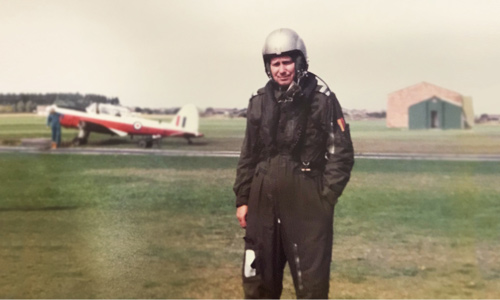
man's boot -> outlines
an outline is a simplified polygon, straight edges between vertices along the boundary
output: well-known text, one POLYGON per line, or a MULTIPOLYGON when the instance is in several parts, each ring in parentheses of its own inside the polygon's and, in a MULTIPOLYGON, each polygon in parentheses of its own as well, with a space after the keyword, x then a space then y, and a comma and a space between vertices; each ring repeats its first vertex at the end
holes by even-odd
POLYGON ((51 147, 51 149, 57 149, 57 143, 56 142, 52 142, 51 147))

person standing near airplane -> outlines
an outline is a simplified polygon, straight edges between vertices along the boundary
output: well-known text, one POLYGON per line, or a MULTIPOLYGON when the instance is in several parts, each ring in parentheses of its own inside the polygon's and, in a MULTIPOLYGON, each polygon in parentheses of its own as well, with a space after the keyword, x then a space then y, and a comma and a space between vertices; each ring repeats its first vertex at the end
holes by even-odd
POLYGON ((51 127, 52 135, 52 140, 51 149, 55 149, 60 146, 61 142, 61 127, 60 120, 63 115, 59 113, 56 112, 54 108, 52 108, 48 116, 47 121, 47 126, 51 127))
POLYGON ((334 207, 348 182, 354 162, 354 152, 350 135, 349 125, 345 123, 341 107, 335 95, 319 77, 308 71, 307 55, 305 45, 296 32, 290 29, 277 29, 267 37, 262 53, 266 72, 270 79, 264 88, 259 89, 250 99, 247 114, 247 127, 238 165, 234 189, 236 196, 236 215, 242 228, 246 228, 244 261, 242 273, 245 298, 280 298, 282 290, 283 271, 287 261, 292 274, 297 298, 328 298, 330 269, 333 235, 333 223, 334 207))

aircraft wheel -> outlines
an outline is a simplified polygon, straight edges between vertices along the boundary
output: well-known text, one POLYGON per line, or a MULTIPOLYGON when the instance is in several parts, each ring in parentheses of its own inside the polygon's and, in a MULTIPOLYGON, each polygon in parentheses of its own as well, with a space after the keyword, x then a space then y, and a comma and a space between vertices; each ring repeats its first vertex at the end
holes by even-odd
POLYGON ((87 144, 87 139, 79 138, 77 137, 73 139, 73 143, 75 146, 79 146, 87 144))
POLYGON ((152 148, 153 144, 153 141, 151 140, 140 140, 138 143, 139 147, 144 148, 152 148))

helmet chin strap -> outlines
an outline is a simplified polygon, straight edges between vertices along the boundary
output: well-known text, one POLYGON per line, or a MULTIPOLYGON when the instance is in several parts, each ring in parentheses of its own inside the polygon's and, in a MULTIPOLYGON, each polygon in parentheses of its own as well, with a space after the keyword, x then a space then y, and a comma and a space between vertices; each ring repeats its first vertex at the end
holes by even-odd
POLYGON ((296 70, 296 75, 294 79, 299 86, 300 86, 300 83, 303 78, 307 76, 308 71, 306 70, 298 70, 297 72, 296 70))

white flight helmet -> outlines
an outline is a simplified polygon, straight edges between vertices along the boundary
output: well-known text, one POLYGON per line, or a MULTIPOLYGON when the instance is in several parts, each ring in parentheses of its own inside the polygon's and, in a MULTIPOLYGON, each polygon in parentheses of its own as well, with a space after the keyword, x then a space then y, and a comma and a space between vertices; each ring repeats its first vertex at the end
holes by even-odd
POLYGON ((266 72, 268 77, 272 79, 270 68, 270 60, 274 57, 283 55, 287 55, 291 56, 295 63, 296 73, 296 78, 300 78, 306 73, 308 68, 306 47, 303 41, 295 31, 285 28, 280 28, 270 33, 266 39, 262 52, 266 72))

